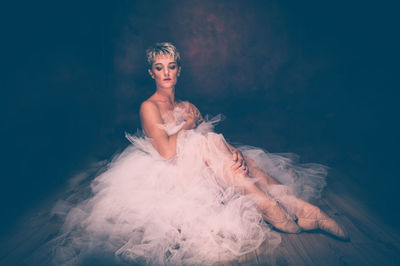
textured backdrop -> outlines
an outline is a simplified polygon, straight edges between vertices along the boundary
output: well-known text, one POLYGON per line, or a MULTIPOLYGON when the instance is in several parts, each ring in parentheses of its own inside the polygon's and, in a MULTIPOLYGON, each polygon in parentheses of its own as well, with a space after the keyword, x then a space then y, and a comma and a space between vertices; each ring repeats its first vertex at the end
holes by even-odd
POLYGON ((1 206, 5 214, 2 223, 4 229, 26 210, 48 196, 73 175, 86 168, 94 161, 108 159, 128 145, 123 131, 134 132, 140 127, 138 115, 139 104, 154 91, 154 86, 146 71, 144 49, 155 41, 171 41, 177 45, 183 55, 183 73, 177 87, 177 95, 195 103, 203 113, 224 114, 227 118, 218 128, 231 142, 260 146, 272 152, 297 152, 305 162, 319 162, 339 170, 358 182, 368 192, 365 200, 389 222, 399 217, 396 194, 399 186, 398 175, 398 78, 399 46, 394 5, 349 1, 322 2, 313 1, 46 1, 10 4, 2 8, 1 79, 1 133, 2 147, 1 206))

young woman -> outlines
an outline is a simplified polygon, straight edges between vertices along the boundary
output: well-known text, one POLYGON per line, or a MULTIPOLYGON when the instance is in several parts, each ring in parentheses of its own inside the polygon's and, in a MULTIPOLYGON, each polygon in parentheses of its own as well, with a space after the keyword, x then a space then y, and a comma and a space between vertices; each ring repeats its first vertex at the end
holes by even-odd
POLYGON ((326 168, 317 164, 295 165, 290 158, 268 153, 253 147, 234 147, 226 142, 223 136, 213 132, 213 124, 218 121, 218 117, 210 120, 205 119, 193 104, 175 99, 175 87, 181 72, 180 54, 172 43, 158 43, 147 50, 149 74, 155 81, 156 89, 153 95, 141 104, 140 114, 144 137, 127 136, 132 143, 121 155, 110 164, 109 169, 95 179, 92 186, 94 196, 69 211, 63 230, 63 241, 74 244, 65 245, 62 254, 85 250, 109 250, 123 260, 153 264, 204 264, 232 258, 254 250, 264 243, 272 250, 280 243, 280 236, 272 227, 286 233, 298 233, 302 231, 319 229, 341 239, 346 239, 347 235, 336 223, 317 207, 305 201, 318 198, 325 184, 326 168))

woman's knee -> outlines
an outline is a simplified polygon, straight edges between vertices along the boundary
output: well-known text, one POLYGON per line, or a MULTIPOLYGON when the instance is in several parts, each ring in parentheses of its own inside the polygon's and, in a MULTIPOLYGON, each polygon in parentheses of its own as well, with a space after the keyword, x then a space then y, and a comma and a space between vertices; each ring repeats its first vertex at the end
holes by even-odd
POLYGON ((207 145, 210 151, 215 151, 213 152, 221 153, 224 155, 228 155, 231 153, 222 134, 218 134, 214 133, 210 132, 212 133, 208 133, 206 136, 207 145))
POLYGON ((223 138, 221 134, 218 134, 213 132, 209 132, 206 136, 206 137, 208 144, 218 144, 222 142, 221 138, 222 139, 223 138))

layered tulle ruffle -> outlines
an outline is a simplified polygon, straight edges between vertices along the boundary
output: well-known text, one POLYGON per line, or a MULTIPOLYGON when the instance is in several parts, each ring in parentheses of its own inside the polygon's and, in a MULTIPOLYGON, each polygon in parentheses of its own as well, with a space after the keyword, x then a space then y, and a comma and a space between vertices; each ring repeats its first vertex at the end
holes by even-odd
MULTIPOLYGON (((53 263, 58 264, 75 264, 85 257, 99 252, 111 254, 115 257, 116 261, 152 264, 206 264, 218 261, 228 260, 255 250, 263 243, 271 252, 280 242, 280 235, 271 229, 263 220, 260 212, 252 201, 227 184, 221 176, 225 162, 217 152, 219 145, 209 140, 211 136, 224 142, 223 136, 213 133, 213 124, 218 121, 218 117, 202 123, 197 129, 179 132, 176 156, 169 160, 162 158, 153 147, 150 139, 143 136, 127 136, 132 144, 108 165, 106 170, 91 183, 92 196, 76 205, 59 210, 65 213, 65 223, 58 237, 52 240, 50 245, 53 251, 53 263), (204 163, 205 156, 214 163, 204 163)), ((255 147, 241 146, 242 152, 257 163, 259 167, 284 184, 295 194, 307 200, 319 197, 325 184, 326 168, 318 164, 298 165, 294 156, 271 154, 255 147)), ((178 130, 183 122, 176 118, 176 123, 167 123, 161 126, 171 135, 178 130)), ((175 110, 177 117, 181 110, 175 110)), ((275 196, 279 196, 279 192, 275 192, 275 196)))

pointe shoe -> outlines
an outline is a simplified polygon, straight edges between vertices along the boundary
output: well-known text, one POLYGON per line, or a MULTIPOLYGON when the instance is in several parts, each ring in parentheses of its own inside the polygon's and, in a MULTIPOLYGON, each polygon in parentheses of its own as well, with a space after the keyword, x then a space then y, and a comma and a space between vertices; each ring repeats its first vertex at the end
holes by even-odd
POLYGON ((317 207, 310 204, 304 204, 302 209, 296 214, 297 218, 297 223, 302 230, 310 230, 319 229, 328 233, 340 239, 345 240, 349 239, 348 233, 341 228, 338 224, 325 213, 317 207))
POLYGON ((279 203, 275 201, 272 206, 270 206, 266 208, 264 208, 263 212, 263 216, 265 220, 269 223, 275 228, 281 231, 288 233, 299 233, 301 230, 294 220, 285 212, 279 204, 279 203))

